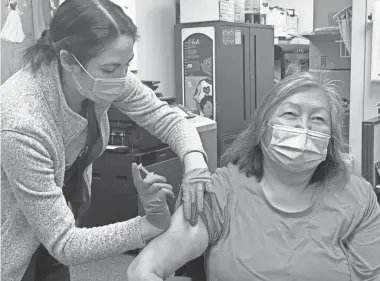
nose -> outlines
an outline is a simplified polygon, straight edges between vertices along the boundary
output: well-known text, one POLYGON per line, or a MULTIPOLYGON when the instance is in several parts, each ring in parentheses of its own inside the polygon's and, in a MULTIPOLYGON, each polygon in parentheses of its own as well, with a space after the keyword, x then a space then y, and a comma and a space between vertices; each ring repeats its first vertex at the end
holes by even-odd
POLYGON ((311 130, 311 123, 310 125, 309 120, 307 116, 299 116, 301 117, 297 118, 296 123, 294 127, 303 129, 307 129, 311 130))
POLYGON ((122 78, 126 76, 127 74, 128 68, 124 68, 120 67, 120 70, 116 71, 115 71, 113 79, 114 78, 122 78))
POLYGON ((120 77, 125 77, 127 73, 128 69, 127 67, 125 68, 123 68, 121 72, 120 77))

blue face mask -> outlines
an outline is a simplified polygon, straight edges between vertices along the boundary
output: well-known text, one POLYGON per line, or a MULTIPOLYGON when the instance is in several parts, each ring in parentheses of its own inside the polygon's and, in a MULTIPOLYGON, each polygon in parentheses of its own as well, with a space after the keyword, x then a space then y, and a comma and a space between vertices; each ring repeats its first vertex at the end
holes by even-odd
POLYGON ((90 99, 96 103, 100 103, 102 104, 107 103, 111 103, 116 100, 124 94, 126 86, 127 77, 117 78, 94 78, 82 65, 76 58, 77 57, 73 56, 78 63, 81 67, 93 81, 93 86, 92 90, 84 90, 73 73, 72 74, 73 78, 77 85, 78 91, 86 98, 90 99))
POLYGON ((267 148, 262 142, 262 147, 265 153, 275 162, 279 164, 289 171, 298 172, 307 171, 315 168, 326 159, 328 145, 330 140, 331 136, 326 134, 314 131, 298 128, 279 125, 267 125, 273 129, 271 141, 267 148))

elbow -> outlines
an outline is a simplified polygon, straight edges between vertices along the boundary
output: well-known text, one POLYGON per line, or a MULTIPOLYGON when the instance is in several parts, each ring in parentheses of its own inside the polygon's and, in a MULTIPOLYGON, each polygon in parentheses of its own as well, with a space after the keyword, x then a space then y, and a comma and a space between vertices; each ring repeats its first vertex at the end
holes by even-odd
POLYGON ((79 264, 82 264, 86 262, 76 259, 70 259, 67 257, 63 255, 54 256, 54 258, 62 264, 69 267, 81 265, 79 264))
POLYGON ((147 272, 146 270, 141 270, 141 269, 138 263, 138 262, 135 261, 139 259, 137 257, 129 266, 127 270, 127 280, 132 281, 138 281, 151 280, 155 280, 158 278, 156 277, 155 279, 149 278, 152 277, 152 274, 147 272))
POLYGON ((158 273, 153 269, 151 261, 150 263, 147 258, 142 258, 141 255, 138 255, 129 266, 127 270, 127 280, 130 281, 149 281, 153 280, 157 281, 164 280, 163 275, 162 275, 158 273))
POLYGON ((127 280, 132 281, 139 280, 143 280, 140 278, 142 278, 141 274, 138 274, 136 267, 134 262, 132 262, 129 266, 127 270, 127 280))
POLYGON ((95 260, 96 259, 85 258, 87 259, 80 259, 76 258, 70 259, 66 257, 56 257, 54 258, 62 264, 69 267, 77 266, 85 264, 95 260))
POLYGON ((78 255, 78 252, 73 249, 67 249, 66 247, 66 250, 62 250, 57 252, 53 251, 51 254, 58 262, 64 265, 69 267, 76 266, 87 263, 87 262, 91 261, 91 259, 87 257, 81 256, 83 255, 78 255))
POLYGON ((61 264, 65 266, 69 266, 68 267, 79 265, 79 264, 73 261, 71 261, 65 257, 64 257, 60 255, 51 254, 51 256, 55 259, 61 264))
POLYGON ((78 263, 64 259, 57 259, 60 263, 68 267, 70 267, 80 265, 80 263, 78 263))

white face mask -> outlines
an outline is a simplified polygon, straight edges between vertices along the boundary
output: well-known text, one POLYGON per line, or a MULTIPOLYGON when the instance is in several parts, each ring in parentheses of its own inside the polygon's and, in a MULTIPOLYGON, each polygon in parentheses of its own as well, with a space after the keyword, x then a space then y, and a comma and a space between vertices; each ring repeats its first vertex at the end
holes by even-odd
POLYGON ((78 81, 73 73, 71 73, 77 85, 78 91, 85 97, 97 103, 103 104, 106 103, 111 103, 116 100, 123 95, 125 90, 126 86, 127 77, 117 78, 94 78, 82 65, 76 58, 73 54, 73 56, 81 67, 88 75, 94 81, 92 90, 86 90, 82 88, 78 81))
POLYGON ((331 136, 326 134, 306 129, 302 129, 298 128, 279 125, 267 125, 273 129, 271 143, 266 147, 262 142, 262 147, 272 160, 290 171, 299 172, 310 170, 315 168, 326 159, 328 145, 331 136))

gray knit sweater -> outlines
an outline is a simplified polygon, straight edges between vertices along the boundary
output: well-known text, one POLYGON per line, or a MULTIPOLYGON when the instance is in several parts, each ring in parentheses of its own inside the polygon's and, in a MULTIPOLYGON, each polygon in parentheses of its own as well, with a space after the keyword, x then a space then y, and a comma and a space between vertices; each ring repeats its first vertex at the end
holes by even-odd
MULTIPOLYGON (((78 149, 69 153, 79 155, 81 146, 73 145, 87 125, 87 121, 70 109, 67 104, 61 86, 57 61, 48 66, 44 65, 35 75, 27 68, 21 70, 10 78, 0 87, 1 103, 1 280, 5 281, 21 279, 35 250, 42 243, 55 258, 66 265, 76 265, 120 253, 143 246, 140 230, 140 218, 106 226, 87 229, 76 227, 73 213, 66 203, 62 190, 65 168, 65 156, 68 148, 78 149)), ((159 100, 152 91, 141 83, 132 73, 128 73, 128 81, 125 93, 114 105, 136 122, 166 143, 182 158, 189 152, 198 151, 205 155, 199 136, 195 128, 171 109, 166 103, 159 100)), ((103 152, 108 142, 109 128, 107 113, 108 106, 96 105, 96 115, 99 123, 103 147, 103 152)), ((87 187, 79 199, 87 204, 80 205, 79 211, 86 210, 89 201, 92 171, 91 166, 84 172, 84 179, 87 187)))

